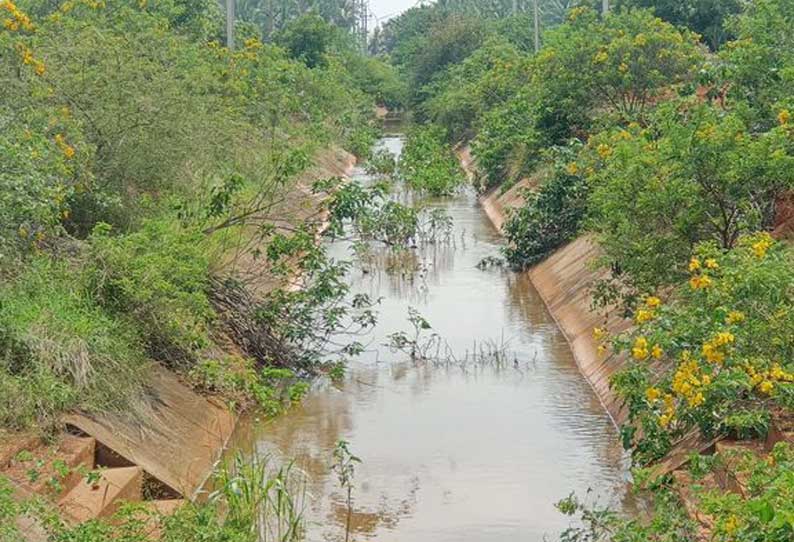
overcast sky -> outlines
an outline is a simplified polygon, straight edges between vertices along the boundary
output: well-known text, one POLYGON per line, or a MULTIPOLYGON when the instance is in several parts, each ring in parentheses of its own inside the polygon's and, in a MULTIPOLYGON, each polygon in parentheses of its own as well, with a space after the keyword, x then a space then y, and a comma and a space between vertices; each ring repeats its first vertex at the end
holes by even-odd
POLYGON ((382 19, 396 15, 405 10, 413 6, 417 3, 417 0, 370 0, 370 6, 375 15, 382 19))

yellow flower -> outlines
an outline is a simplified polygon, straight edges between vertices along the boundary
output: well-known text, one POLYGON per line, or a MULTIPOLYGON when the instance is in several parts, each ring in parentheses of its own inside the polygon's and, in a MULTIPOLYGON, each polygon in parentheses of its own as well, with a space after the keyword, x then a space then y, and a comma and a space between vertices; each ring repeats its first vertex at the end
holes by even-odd
POLYGON ((629 70, 629 66, 624 62, 622 62, 619 66, 619 68, 618 68, 621 73, 625 73, 629 70))
POLYGON ((653 403, 661 397, 661 393, 659 389, 654 387, 649 387, 645 393, 646 398, 648 402, 653 403))
POLYGON ((26 65, 31 65, 35 60, 31 50, 25 47, 21 49, 22 62, 26 65))
POLYGON ((701 381, 704 387, 710 385, 712 381, 710 376, 708 374, 704 374, 701 378, 701 381))
POLYGON ((602 159, 605 159, 609 157, 612 153, 613 152, 611 148, 607 145, 602 143, 597 147, 597 151, 599 155, 602 159))
POLYGON ((706 275, 702 275, 698 276, 690 278, 690 284, 691 288, 695 290, 708 288, 712 284, 712 280, 706 275))
POLYGON ((652 348, 651 355, 656 359, 660 359, 663 355, 664 353, 662 348, 657 344, 652 348))
POLYGON ((708 269, 715 270, 719 268, 719 264, 716 259, 710 258, 705 260, 705 267, 708 269))
POLYGON ((651 296, 645 299, 645 305, 651 308, 656 308, 660 306, 661 304, 661 299, 657 297, 651 296))
POLYGON ((769 380, 763 380, 758 386, 760 392, 766 395, 770 395, 774 388, 774 383, 769 380))
POLYGON ((771 237, 765 235, 758 241, 751 246, 753 253, 757 258, 762 259, 765 257, 768 250, 772 245, 771 237))
POLYGON ((647 44, 647 39, 645 35, 641 33, 634 38, 634 45, 638 47, 641 47, 647 44))
POLYGON ((659 417, 659 425, 663 428, 667 428, 672 420, 672 416, 673 415, 665 414, 659 417))
POLYGON ((721 332, 717 334, 714 340, 715 343, 720 346, 730 344, 735 342, 735 337, 732 333, 728 332, 721 332))
POLYGON ((699 259, 695 257, 694 257, 690 260, 689 267, 689 271, 692 272, 699 270, 701 267, 701 263, 699 259))
POLYGON ((246 40, 245 39, 244 45, 246 48, 251 49, 257 49, 262 48, 263 45, 262 45, 261 41, 257 38, 250 38, 246 40))
POLYGON ((635 359, 641 361, 646 359, 649 357, 648 344, 647 340, 643 337, 638 337, 636 340, 632 349, 632 354, 635 359))
POLYGON ((72 159, 75 154, 75 149, 67 143, 65 137, 61 134, 56 134, 55 139, 56 144, 61 150, 64 155, 67 159, 72 159))
POLYGON ((730 536, 734 534, 738 529, 740 525, 738 517, 733 514, 729 516, 724 525, 724 529, 726 534, 730 536))
POLYGON ((791 118, 791 114, 788 109, 784 109, 779 112, 779 113, 777 118, 779 123, 779 124, 784 126, 788 124, 788 123, 791 118))
POLYGON ((572 22, 576 20, 580 16, 588 11, 588 8, 579 6, 581 7, 572 8, 569 12, 567 16, 568 20, 572 22))
POLYGON ((740 323, 744 321, 745 317, 744 313, 737 311, 730 311, 726 319, 726 323, 730 325, 731 324, 740 323))
POLYGON ((605 63, 608 59, 608 55, 606 51, 602 50, 601 50, 594 56, 593 61, 594 63, 598 64, 605 63))
POLYGON ((572 176, 576 175, 579 171, 578 165, 574 162, 573 162, 569 164, 568 164, 566 168, 567 173, 572 176))
POLYGON ((705 401, 704 395, 700 392, 697 392, 688 398, 688 404, 691 408, 695 408, 703 404, 705 401))
POLYGON ((720 365, 724 362, 726 357, 724 353, 717 348, 714 344, 708 342, 703 345, 702 350, 703 357, 710 363, 720 365))
POLYGON ((653 319, 654 315, 652 311, 644 309, 639 309, 636 314, 635 317, 636 322, 639 324, 645 323, 653 319))
POLYGON ((606 329, 599 327, 597 327, 593 329, 593 335, 594 339, 599 341, 606 337, 608 333, 606 329))

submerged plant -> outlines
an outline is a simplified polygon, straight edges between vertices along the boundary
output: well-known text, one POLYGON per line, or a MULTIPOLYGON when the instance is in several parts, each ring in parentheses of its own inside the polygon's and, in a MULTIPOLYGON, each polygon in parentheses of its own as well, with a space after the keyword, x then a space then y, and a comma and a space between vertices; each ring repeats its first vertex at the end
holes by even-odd
POLYGON ((346 504, 347 510, 345 528, 345 542, 349 542, 353 504, 352 500, 353 482, 355 471, 355 465, 362 462, 359 458, 350 452, 348 441, 342 440, 338 441, 333 453, 333 461, 332 469, 336 474, 340 486, 346 493, 346 504))

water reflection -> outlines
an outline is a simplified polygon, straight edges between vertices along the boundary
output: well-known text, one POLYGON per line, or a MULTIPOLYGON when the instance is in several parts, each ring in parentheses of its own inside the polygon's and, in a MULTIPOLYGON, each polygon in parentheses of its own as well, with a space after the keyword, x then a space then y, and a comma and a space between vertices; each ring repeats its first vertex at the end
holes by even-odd
MULTIPOLYGON (((423 202, 430 208, 444 207, 454 220, 454 243, 420 247, 398 261, 392 253, 374 251, 366 262, 350 272, 354 292, 383 298, 378 327, 371 338, 372 348, 351 367, 343 384, 317 383, 305 402, 274 421, 246 424, 238 440, 259 453, 274 452, 293 458, 311 475, 312 502, 308 540, 343 540, 346 512, 343 494, 329 470, 333 448, 339 439, 349 440, 352 450, 363 459, 355 477, 353 539, 404 542, 490 542, 543 541, 545 534, 552 538, 567 524, 552 504, 572 491, 595 489, 621 502, 625 495, 626 464, 615 431, 590 388, 578 372, 568 346, 527 277, 496 268, 480 271, 475 266, 483 257, 497 255, 501 239, 477 205, 474 195, 467 192, 449 200, 423 202), (508 341, 511 363, 499 366, 471 364, 415 364, 384 347, 388 334, 407 328, 408 307, 416 307, 461 359, 480 340, 508 341)), ((339 242, 328 247, 334 257, 350 257, 350 244, 339 242)), ((403 140, 393 136, 382 143, 398 153, 403 140)))

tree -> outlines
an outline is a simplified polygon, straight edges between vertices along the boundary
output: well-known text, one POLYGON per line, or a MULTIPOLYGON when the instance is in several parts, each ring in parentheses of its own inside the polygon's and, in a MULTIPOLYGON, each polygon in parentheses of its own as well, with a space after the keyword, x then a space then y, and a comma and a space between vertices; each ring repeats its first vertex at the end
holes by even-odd
POLYGON ((292 58, 299 60, 310 68, 323 67, 327 66, 326 55, 332 52, 338 52, 352 47, 348 37, 337 27, 327 22, 319 15, 315 13, 308 13, 289 23, 285 28, 274 35, 274 41, 287 50, 292 58))
POLYGON ((708 105, 684 101, 662 106, 648 128, 614 129, 592 138, 589 144, 590 161, 580 166, 594 168, 590 181, 592 188, 590 203, 591 226, 598 234, 608 262, 616 264, 623 274, 622 279, 638 293, 650 291, 661 285, 675 283, 686 275, 686 264, 695 244, 710 240, 725 251, 733 248, 741 235, 771 226, 778 196, 794 186, 794 144, 790 127, 784 124, 767 133, 755 134, 739 115, 727 114, 708 105))
POLYGON ((744 14, 738 18, 732 27, 737 35, 737 40, 727 45, 721 55, 727 64, 725 78, 722 82, 728 89, 729 96, 749 106, 748 114, 751 122, 757 123, 759 130, 767 129, 777 122, 776 118, 780 110, 792 104, 791 89, 794 84, 794 34, 790 31, 794 23, 794 0, 759 0, 748 4, 744 14))
POLYGON ((700 34, 712 50, 717 50, 727 41, 733 37, 726 25, 729 18, 741 12, 743 5, 740 0, 618 0, 614 3, 616 8, 652 8, 656 16, 677 26, 687 28, 700 34))
POLYGON ((537 86, 544 89, 549 106, 556 114, 568 116, 585 106, 606 105, 623 120, 640 120, 655 98, 666 89, 692 80, 703 58, 696 45, 696 37, 690 32, 680 31, 646 11, 639 10, 611 13, 604 21, 589 9, 579 8, 570 13, 568 22, 548 34, 545 47, 538 59, 537 86))

